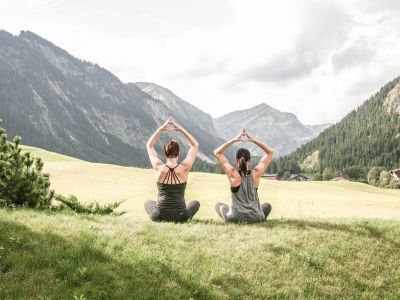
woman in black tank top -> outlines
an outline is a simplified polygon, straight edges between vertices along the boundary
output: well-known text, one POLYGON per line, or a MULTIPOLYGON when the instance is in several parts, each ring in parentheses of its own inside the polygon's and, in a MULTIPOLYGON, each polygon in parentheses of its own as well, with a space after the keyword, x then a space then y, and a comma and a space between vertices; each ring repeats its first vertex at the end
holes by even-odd
POLYGON ((218 215, 226 222, 241 222, 254 223, 266 220, 272 208, 268 202, 261 205, 258 196, 258 188, 261 177, 267 168, 272 158, 273 152, 271 148, 259 141, 252 138, 244 128, 239 136, 226 143, 214 151, 217 161, 227 175, 230 183, 231 193, 231 207, 225 204, 220 202, 216 204, 216 210, 218 215), (224 151, 233 144, 239 142, 252 142, 264 150, 265 155, 254 169, 250 171, 249 167, 251 156, 249 151, 244 148, 237 149, 236 158, 237 168, 234 168, 228 161, 224 155, 224 151))
POLYGON ((200 205, 199 201, 191 201, 186 205, 184 194, 186 187, 188 174, 194 162, 199 146, 198 142, 182 127, 180 126, 171 117, 152 135, 147 144, 147 149, 151 163, 156 174, 157 180, 158 196, 157 201, 149 200, 144 203, 145 209, 152 221, 161 221, 184 222, 192 218, 199 209, 200 205), (167 162, 163 163, 158 157, 157 153, 154 147, 162 131, 177 131, 182 133, 191 146, 185 159, 180 163, 178 163, 180 147, 178 142, 171 140, 164 144, 164 154, 167 162), (179 174, 176 172, 179 167, 179 174))

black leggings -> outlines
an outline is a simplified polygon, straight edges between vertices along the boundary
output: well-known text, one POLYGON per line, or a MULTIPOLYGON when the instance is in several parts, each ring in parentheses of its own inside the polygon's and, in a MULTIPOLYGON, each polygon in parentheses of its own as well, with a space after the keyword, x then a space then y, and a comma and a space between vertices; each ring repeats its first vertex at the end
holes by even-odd
POLYGON ((146 200, 144 206, 146 211, 149 215, 151 220, 156 221, 163 221, 180 222, 184 222, 191 219, 198 211, 200 207, 199 201, 192 201, 186 204, 186 210, 182 212, 170 212, 160 211, 156 206, 156 201, 150 200, 146 200))
MULTIPOLYGON (((218 202, 215 207, 216 210, 218 215, 224 220, 227 222, 238 222, 238 220, 232 216, 227 216, 226 214, 227 214, 229 210, 229 206, 223 203, 219 202, 218 202), (225 215, 221 215, 221 213, 225 213, 225 215)), ((266 220, 270 213, 272 209, 272 208, 271 204, 267 203, 263 203, 262 205, 261 203, 261 208, 264 214, 266 220)))

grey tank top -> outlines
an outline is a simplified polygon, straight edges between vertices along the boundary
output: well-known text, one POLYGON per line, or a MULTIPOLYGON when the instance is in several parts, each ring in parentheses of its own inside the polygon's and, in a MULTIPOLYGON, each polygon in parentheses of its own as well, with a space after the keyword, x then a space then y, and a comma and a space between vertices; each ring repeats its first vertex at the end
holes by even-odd
POLYGON ((231 192, 231 196, 232 204, 228 216, 239 221, 249 222, 250 223, 263 221, 265 217, 260 204, 257 191, 254 186, 253 177, 251 173, 249 174, 241 176, 241 183, 239 189, 236 193, 231 192))
POLYGON ((187 182, 180 183, 179 179, 175 173, 175 170, 178 165, 173 168, 169 168, 168 172, 162 183, 157 181, 158 193, 158 197, 156 202, 156 206, 160 211, 174 213, 180 213, 186 210, 186 205, 184 196, 186 188, 187 182))

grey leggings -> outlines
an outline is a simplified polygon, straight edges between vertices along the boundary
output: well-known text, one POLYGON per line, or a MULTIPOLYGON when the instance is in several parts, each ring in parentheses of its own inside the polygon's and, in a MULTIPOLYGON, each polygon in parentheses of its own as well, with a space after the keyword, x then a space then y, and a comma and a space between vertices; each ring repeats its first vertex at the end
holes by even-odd
MULTIPOLYGON (((221 218, 227 222, 236 222, 240 221, 238 220, 234 217, 230 215, 226 215, 229 210, 229 206, 221 202, 218 202, 215 207, 217 213, 221 218), (225 215, 222 215, 221 212, 222 210, 222 213, 225 212, 225 215)), ((266 220, 270 213, 272 209, 272 208, 271 204, 267 203, 263 203, 262 205, 261 203, 261 208, 264 214, 266 220)))
POLYGON ((192 201, 186 204, 186 210, 181 212, 172 212, 160 211, 156 206, 156 201, 150 200, 146 200, 144 206, 146 211, 149 215, 151 220, 156 221, 163 221, 180 222, 184 222, 191 219, 198 211, 200 207, 199 201, 192 201))

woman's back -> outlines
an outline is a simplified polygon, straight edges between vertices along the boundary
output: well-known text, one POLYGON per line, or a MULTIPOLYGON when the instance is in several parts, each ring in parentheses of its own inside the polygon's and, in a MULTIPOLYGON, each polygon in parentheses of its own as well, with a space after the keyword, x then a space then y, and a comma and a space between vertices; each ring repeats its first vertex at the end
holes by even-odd
POLYGON ((171 185, 183 183, 187 181, 189 172, 191 170, 187 170, 187 168, 184 168, 181 164, 177 164, 174 166, 168 164, 164 164, 164 166, 157 171, 155 171, 158 184, 159 183, 169 184, 171 185))
POLYGON ((254 184, 253 174, 250 174, 245 175, 241 176, 241 182, 239 188, 236 192, 231 191, 231 197, 232 203, 230 215, 235 219, 239 221, 252 222, 258 222, 266 219, 260 205, 257 190, 254 184))
POLYGON ((224 221, 231 222, 239 221, 250 222, 259 222, 265 220, 271 210, 271 205, 267 203, 260 205, 257 190, 261 178, 268 166, 272 158, 273 150, 261 142, 251 137, 244 128, 243 131, 235 138, 225 143, 215 150, 214 153, 218 163, 225 173, 228 178, 232 193, 231 196, 232 204, 230 208, 224 203, 218 202, 215 207, 217 213, 224 221), (224 154, 225 150, 237 142, 244 142, 244 141, 253 143, 260 147, 265 153, 265 154, 251 172, 249 169, 251 156, 249 150, 244 148, 239 148, 236 152, 236 168, 232 166, 224 154))
POLYGON ((184 195, 189 172, 194 162, 199 146, 198 142, 182 127, 180 126, 170 117, 150 138, 146 145, 150 160, 156 177, 158 193, 157 201, 151 200, 147 200, 144 205, 146 211, 152 220, 157 221, 165 221, 182 222, 192 218, 199 208, 201 204, 197 201, 192 201, 186 204, 184 195), (184 160, 178 164, 180 150, 179 143, 173 140, 167 141, 164 145, 164 154, 167 162, 163 163, 159 158, 156 149, 154 147, 162 131, 177 131, 182 133, 191 146, 184 160))
POLYGON ((186 174, 179 174, 179 177, 175 170, 179 168, 179 164, 173 168, 165 164, 167 171, 161 172, 157 182, 158 194, 156 205, 161 211, 165 211, 178 213, 186 209, 185 199, 184 196, 186 188, 187 181, 181 182, 186 174))

